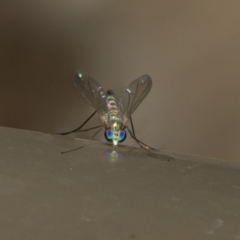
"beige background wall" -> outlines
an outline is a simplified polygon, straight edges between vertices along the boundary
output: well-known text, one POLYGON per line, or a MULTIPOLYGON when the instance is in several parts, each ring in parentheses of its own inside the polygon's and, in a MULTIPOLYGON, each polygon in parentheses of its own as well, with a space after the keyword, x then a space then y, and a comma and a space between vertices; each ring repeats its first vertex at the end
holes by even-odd
MULTIPOLYGON (((112 88, 118 97, 130 82, 145 72, 153 78, 153 88, 148 96, 133 116, 136 130, 139 138, 152 146, 160 149, 232 160, 240 160, 240 116, 239 111, 240 63, 240 2, 236 0, 225 1, 221 0, 181 1, 106 0, 102 1, 93 0, 83 1, 76 0, 62 1, 45 0, 37 1, 28 0, 16 1, 11 0, 1 4, 0 11, 0 106, 1 112, 0 125, 49 132, 66 131, 78 126, 93 111, 73 86, 72 79, 75 70, 82 69, 97 80, 106 88, 112 88)), ((97 124, 97 118, 87 126, 97 124)), ((134 145, 133 140, 128 140, 127 144, 134 145)), ((100 133, 97 139, 104 140, 100 133)))

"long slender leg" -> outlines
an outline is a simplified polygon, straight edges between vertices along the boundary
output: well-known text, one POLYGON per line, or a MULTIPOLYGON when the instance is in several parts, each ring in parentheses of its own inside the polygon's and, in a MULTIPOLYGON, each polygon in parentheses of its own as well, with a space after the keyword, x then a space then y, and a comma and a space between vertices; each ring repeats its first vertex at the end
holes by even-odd
POLYGON ((70 152, 78 150, 82 148, 86 145, 86 143, 84 144, 79 147, 69 150, 61 152, 61 154, 69 153, 70 152))
POLYGON ((135 132, 133 125, 132 117, 130 115, 130 120, 132 131, 134 137, 136 137, 135 132))
POLYGON ((92 140, 102 129, 102 125, 101 127, 98 131, 97 130, 91 138, 92 140))
POLYGON ((75 132, 79 130, 96 114, 96 111, 94 111, 94 112, 81 126, 71 131, 63 133, 60 133, 60 135, 65 135, 75 132))
MULTIPOLYGON (((91 138, 92 140, 94 136, 98 134, 98 132, 102 129, 102 125, 98 126, 92 128, 81 130, 79 131, 86 131, 98 128, 100 128, 91 138)), ((81 146, 70 150, 69 150, 61 152, 61 154, 69 153, 70 152, 81 149, 83 147, 87 144, 86 143, 81 146)))
POLYGON ((85 129, 75 131, 78 132, 84 132, 88 131, 102 127, 102 125, 99 125, 97 126, 85 129))
POLYGON ((129 131, 130 135, 139 145, 141 147, 147 150, 150 149, 155 150, 157 150, 149 146, 141 141, 136 137, 133 125, 133 122, 131 117, 130 115, 130 120, 132 131, 127 127, 128 131, 129 131))
MULTIPOLYGON (((61 135, 65 135, 75 132, 83 132, 91 130, 102 127, 102 125, 97 126, 86 129, 81 130, 82 127, 95 115, 96 111, 81 125, 81 126, 76 129, 73 130, 69 132, 64 133, 60 133, 61 135)), ((86 143, 81 146, 70 150, 69 150, 61 152, 61 154, 63 154, 78 150, 82 148, 86 145, 86 143)))

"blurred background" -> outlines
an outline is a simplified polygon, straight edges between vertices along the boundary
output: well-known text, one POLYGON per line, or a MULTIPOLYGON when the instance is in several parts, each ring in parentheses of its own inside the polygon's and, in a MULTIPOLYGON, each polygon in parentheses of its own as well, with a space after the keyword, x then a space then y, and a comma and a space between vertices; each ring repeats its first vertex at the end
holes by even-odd
MULTIPOLYGON (((239 112, 240 62, 240 2, 236 0, 225 1, 221 0, 205 0, 199 1, 179 0, 151 0, 147 1, 141 0, 90 0, 86 1, 26 0, 16 1, 10 0, 1 2, 0 13, 0 108, 1 112, 0 125, 9 127, 39 131, 50 133, 69 131, 79 126, 93 111, 86 100, 82 97, 74 86, 72 79, 76 70, 81 69, 100 82, 105 89, 112 88, 118 98, 131 81, 143 74, 149 74, 154 82, 152 90, 133 115, 135 130, 139 139, 158 149, 230 160, 240 160, 240 116, 239 112)), ((87 126, 95 126, 100 122, 96 116, 87 126)), ((127 139, 126 144, 135 146, 133 139, 127 139)), ((103 132, 94 139, 104 141, 103 132)), ((92 132, 78 136, 89 138, 92 132)))

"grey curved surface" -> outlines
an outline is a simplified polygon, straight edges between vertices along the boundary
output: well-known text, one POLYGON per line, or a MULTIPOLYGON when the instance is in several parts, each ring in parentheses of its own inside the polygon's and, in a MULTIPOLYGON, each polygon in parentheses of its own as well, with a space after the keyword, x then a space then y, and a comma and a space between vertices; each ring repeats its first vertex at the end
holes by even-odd
POLYGON ((147 240, 171 239, 198 240, 207 239, 240 239, 240 165, 236 163, 213 159, 180 155, 163 152, 161 157, 155 158, 149 156, 141 150, 124 147, 119 148, 118 158, 111 156, 111 145, 66 137, 0 127, 0 239, 6 240, 50 239, 64 240, 69 239, 88 239, 110 240, 132 239, 147 240), (80 146, 87 143, 83 148, 77 151, 61 155, 60 152, 80 146))

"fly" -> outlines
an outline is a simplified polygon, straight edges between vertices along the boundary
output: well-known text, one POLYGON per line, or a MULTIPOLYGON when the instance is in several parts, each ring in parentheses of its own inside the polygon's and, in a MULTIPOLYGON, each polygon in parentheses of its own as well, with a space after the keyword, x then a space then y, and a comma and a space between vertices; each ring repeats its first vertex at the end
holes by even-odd
POLYGON ((130 84, 123 93, 118 104, 115 98, 114 94, 112 90, 105 91, 99 83, 85 73, 81 71, 77 71, 74 77, 74 84, 78 90, 95 110, 95 112, 79 127, 70 132, 62 133, 63 135, 78 131, 86 131, 97 128, 105 128, 105 132, 104 134, 107 141, 112 143, 114 148, 115 148, 126 139, 127 135, 126 129, 130 135, 140 146, 146 150, 150 149, 155 150, 144 143, 138 139, 136 137, 131 116, 140 104, 145 98, 148 94, 152 86, 152 81, 149 75, 143 75, 138 78, 132 82, 130 84), (103 125, 83 130, 81 130, 84 125, 96 114, 97 112, 103 125), (131 131, 127 125, 126 125, 129 120, 130 121, 131 127, 131 131))

